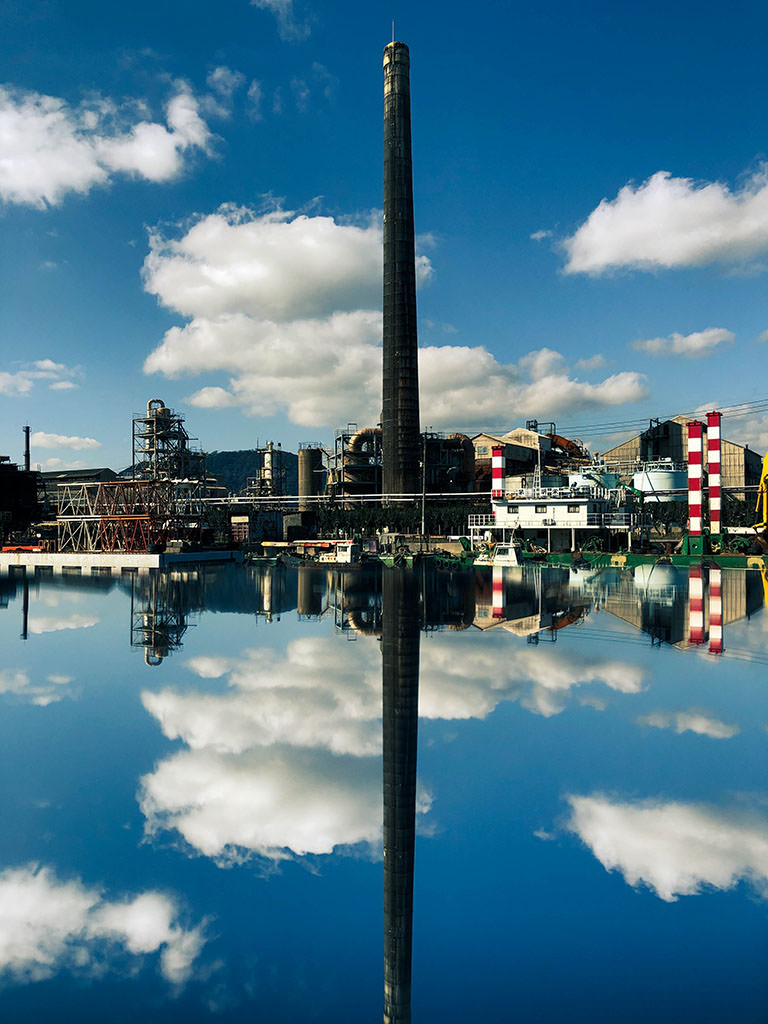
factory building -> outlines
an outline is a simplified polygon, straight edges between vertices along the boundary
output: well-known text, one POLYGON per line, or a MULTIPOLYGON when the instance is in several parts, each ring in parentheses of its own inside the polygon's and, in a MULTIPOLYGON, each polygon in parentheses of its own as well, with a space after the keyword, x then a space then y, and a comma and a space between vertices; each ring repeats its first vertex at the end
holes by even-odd
POLYGON ((69 484, 90 484, 115 481, 118 477, 117 473, 107 467, 96 467, 42 472, 40 476, 44 489, 44 498, 46 513, 55 516, 58 510, 59 492, 60 485, 69 484))
POLYGON ((476 544, 484 537, 503 542, 520 539, 547 551, 572 551, 595 539, 599 535, 625 534, 627 543, 631 547, 631 531, 635 524, 635 517, 623 500, 623 495, 616 489, 617 477, 597 465, 567 470, 565 460, 560 473, 542 473, 537 467, 524 479, 509 470, 518 468, 516 463, 508 464, 506 455, 507 445, 500 444, 492 446, 492 485, 490 495, 490 514, 469 516, 469 530, 476 544))
POLYGON ((207 543, 213 538, 203 501, 210 494, 205 479, 205 455, 191 448, 183 418, 158 399, 149 399, 145 414, 133 418, 133 455, 130 476, 108 480, 66 480, 58 485, 58 550, 62 552, 140 552, 182 549, 185 545, 207 543))
POLYGON ((9 456, 0 456, 0 539, 7 540, 12 532, 25 529, 38 517, 38 474, 23 469, 11 462, 9 456))
MULTIPOLYGON (((647 430, 601 454, 602 461, 625 478, 631 477, 639 463, 667 463, 670 471, 684 468, 688 461, 688 434, 687 425, 691 417, 680 415, 664 421, 652 420, 647 430)), ((735 490, 737 497, 743 497, 743 488, 755 488, 760 482, 762 460, 758 454, 749 448, 722 438, 721 443, 721 484, 723 488, 735 490)), ((703 451, 707 450, 706 426, 703 431, 703 451)))
POLYGON ((517 488, 524 488, 529 484, 534 473, 542 477, 560 474, 568 469, 589 463, 591 458, 582 443, 559 435, 554 422, 539 425, 537 420, 530 420, 525 427, 516 428, 500 436, 487 433, 476 434, 472 439, 475 455, 477 490, 491 490, 491 468, 492 452, 495 447, 502 447, 507 476, 512 479, 512 485, 517 488), (539 426, 550 428, 547 432, 540 431, 539 426))
POLYGON ((255 449, 254 454, 258 467, 256 474, 248 479, 244 493, 262 497, 274 497, 299 494, 299 460, 297 454, 282 449, 280 445, 270 441, 265 447, 255 449))
MULTIPOLYGON (((336 497, 387 494, 384 484, 382 431, 380 427, 361 427, 351 423, 335 432, 334 451, 331 457, 328 488, 336 497)), ((469 493, 475 490, 475 455, 471 439, 465 434, 428 431, 417 436, 415 451, 418 468, 418 475, 415 489, 408 493, 417 494, 424 488, 427 494, 469 493), (426 469, 422 476, 422 462, 426 469)))
POLYGON ((497 435, 485 432, 472 436, 471 441, 474 449, 476 489, 480 491, 491 491, 492 452, 494 447, 503 446, 505 462, 512 474, 522 475, 534 471, 545 458, 551 449, 551 440, 543 434, 522 428, 518 428, 502 435, 497 435))

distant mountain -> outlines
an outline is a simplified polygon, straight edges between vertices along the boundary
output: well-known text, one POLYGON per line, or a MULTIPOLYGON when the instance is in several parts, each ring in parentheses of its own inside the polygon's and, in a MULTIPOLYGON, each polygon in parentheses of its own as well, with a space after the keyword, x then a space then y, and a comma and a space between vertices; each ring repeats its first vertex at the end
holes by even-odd
MULTIPOLYGON (((212 452, 207 455, 206 464, 208 477, 215 477, 218 484, 225 487, 230 492, 239 492, 245 488, 249 477, 257 477, 263 465, 265 450, 247 450, 212 452)), ((274 472, 283 478, 283 486, 278 489, 283 493, 296 494, 298 487, 297 455, 281 449, 275 449, 273 453, 274 472)))
MULTIPOLYGON (((246 487, 248 479, 258 476, 263 465, 265 449, 256 449, 229 451, 213 451, 206 455, 206 471, 209 478, 215 478, 218 485, 223 486, 229 493, 238 493, 246 487)), ((276 447, 273 451, 273 472, 278 483, 278 493, 289 494, 296 494, 298 490, 298 455, 276 447)), ((130 479, 132 475, 132 467, 128 466, 118 474, 120 478, 130 479)))

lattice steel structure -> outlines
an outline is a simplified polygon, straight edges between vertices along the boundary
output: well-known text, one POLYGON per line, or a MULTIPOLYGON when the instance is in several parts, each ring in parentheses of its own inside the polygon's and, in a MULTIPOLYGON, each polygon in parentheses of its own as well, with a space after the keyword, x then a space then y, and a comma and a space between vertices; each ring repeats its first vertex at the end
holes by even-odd
POLYGON ((184 598, 185 592, 183 582, 167 574, 158 574, 150 577, 146 584, 139 586, 132 579, 131 594, 131 646, 144 648, 146 665, 154 666, 159 665, 165 657, 182 646, 182 639, 188 627, 188 605, 184 598))
POLYGON ((133 452, 132 475, 134 479, 174 480, 203 478, 205 474, 205 454, 190 449, 191 438, 184 426, 184 419, 158 399, 151 399, 147 404, 146 416, 134 417, 132 424, 132 448, 133 452))
POLYGON ((64 552, 119 552, 140 553, 165 546, 170 539, 189 543, 199 541, 204 527, 204 482, 192 480, 120 480, 87 484, 66 483, 59 486, 59 551, 64 552))

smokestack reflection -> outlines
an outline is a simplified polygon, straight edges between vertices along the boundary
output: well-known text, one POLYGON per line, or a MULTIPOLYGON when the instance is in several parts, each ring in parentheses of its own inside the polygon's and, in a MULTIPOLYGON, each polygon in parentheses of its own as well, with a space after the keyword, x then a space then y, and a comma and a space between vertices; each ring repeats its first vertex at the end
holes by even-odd
POLYGON ((411 974, 418 709, 420 628, 419 583, 415 573, 401 569, 385 569, 382 575, 382 589, 383 791, 384 909, 385 933, 384 1010, 384 1024, 408 1024, 411 1020, 411 974))

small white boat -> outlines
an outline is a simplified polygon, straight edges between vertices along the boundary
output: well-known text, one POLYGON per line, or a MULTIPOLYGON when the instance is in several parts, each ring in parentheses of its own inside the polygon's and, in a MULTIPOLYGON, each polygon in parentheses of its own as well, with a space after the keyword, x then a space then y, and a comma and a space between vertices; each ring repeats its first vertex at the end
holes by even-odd
POLYGON ((347 565, 359 565, 361 560, 361 547, 356 541, 344 540, 330 542, 332 546, 330 550, 323 551, 317 555, 317 563, 322 564, 347 565))
POLYGON ((522 564, 521 548, 520 544, 503 542, 499 543, 480 553, 475 560, 475 566, 518 566, 522 564))

